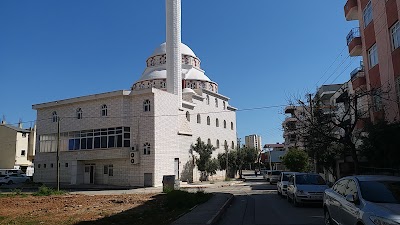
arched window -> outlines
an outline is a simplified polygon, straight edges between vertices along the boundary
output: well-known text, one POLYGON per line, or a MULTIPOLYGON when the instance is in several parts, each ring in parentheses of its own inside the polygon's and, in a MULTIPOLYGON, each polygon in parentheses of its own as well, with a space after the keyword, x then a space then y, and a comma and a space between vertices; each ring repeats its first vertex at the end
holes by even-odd
POLYGON ((231 146, 232 149, 234 149, 234 141, 232 141, 231 146))
POLYGON ((211 145, 211 140, 208 138, 207 144, 210 145, 211 145))
POLYGON ((206 97, 206 104, 209 105, 210 103, 210 98, 208 94, 206 97))
POLYGON ((216 144, 216 148, 219 148, 220 147, 220 143, 218 139, 217 138, 216 144))
POLYGON ((79 107, 76 111, 76 118, 78 119, 82 119, 82 109, 80 108, 79 107))
POLYGON ((219 119, 217 117, 216 122, 216 127, 219 127, 219 119))
POLYGON ((186 118, 189 123, 190 121, 190 114, 188 110, 186 113, 186 118))
POLYGON ((219 99, 215 98, 215 107, 218 107, 218 100, 219 99))
POLYGON ((207 116, 207 125, 210 125, 210 118, 211 117, 207 116))
POLYGON ((231 122, 231 130, 235 129, 234 128, 233 122, 231 122))
POLYGON ((52 116, 52 120, 53 122, 57 122, 58 120, 57 112, 55 111, 53 111, 52 116))
POLYGON ((225 139, 224 144, 224 149, 227 150, 228 148, 227 141, 225 139))
POLYGON ((224 128, 226 128, 227 124, 226 125, 226 120, 224 120, 223 125, 224 123, 224 128))
POLYGON ((101 110, 101 116, 105 117, 106 116, 108 115, 107 109, 107 105, 103 104, 105 105, 102 105, 101 110))
POLYGON ((143 103, 143 108, 145 112, 147 112, 151 110, 150 105, 150 101, 149 100, 145 100, 143 103))
POLYGON ((200 124, 201 122, 201 118, 200 114, 197 114, 197 123, 200 124))
POLYGON ((150 153, 150 144, 149 143, 145 143, 143 147, 143 154, 145 155, 149 155, 150 153))
POLYGON ((226 107, 226 103, 227 102, 223 101, 223 108, 225 111, 226 107))

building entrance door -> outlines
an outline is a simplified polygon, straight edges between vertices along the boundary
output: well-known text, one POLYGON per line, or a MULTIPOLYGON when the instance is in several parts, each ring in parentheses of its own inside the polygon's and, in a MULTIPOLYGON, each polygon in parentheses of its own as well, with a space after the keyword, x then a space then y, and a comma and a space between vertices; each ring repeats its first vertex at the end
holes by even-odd
POLYGON ((95 165, 93 164, 87 164, 85 165, 84 174, 84 184, 94 184, 95 169, 95 165))
POLYGON ((179 180, 180 179, 179 174, 180 174, 179 171, 179 158, 175 158, 174 163, 174 170, 175 180, 179 180))
POLYGON ((153 186, 153 174, 151 173, 144 173, 144 185, 145 187, 149 187, 153 186))

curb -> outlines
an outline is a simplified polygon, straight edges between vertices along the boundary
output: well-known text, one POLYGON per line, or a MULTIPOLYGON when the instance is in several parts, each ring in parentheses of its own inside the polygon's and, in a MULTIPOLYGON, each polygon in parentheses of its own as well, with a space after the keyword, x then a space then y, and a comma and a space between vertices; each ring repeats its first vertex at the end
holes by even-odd
POLYGON ((229 206, 232 201, 234 196, 233 197, 233 193, 232 195, 231 193, 229 198, 224 204, 217 212, 206 224, 209 225, 215 224, 220 218, 229 206))

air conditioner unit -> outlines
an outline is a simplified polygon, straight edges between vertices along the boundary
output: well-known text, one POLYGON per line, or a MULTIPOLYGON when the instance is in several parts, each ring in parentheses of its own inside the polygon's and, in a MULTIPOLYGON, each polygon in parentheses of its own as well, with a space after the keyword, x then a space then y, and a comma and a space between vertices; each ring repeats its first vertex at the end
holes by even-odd
POLYGON ((131 151, 130 154, 130 163, 133 164, 139 164, 140 160, 139 155, 139 151, 131 151))

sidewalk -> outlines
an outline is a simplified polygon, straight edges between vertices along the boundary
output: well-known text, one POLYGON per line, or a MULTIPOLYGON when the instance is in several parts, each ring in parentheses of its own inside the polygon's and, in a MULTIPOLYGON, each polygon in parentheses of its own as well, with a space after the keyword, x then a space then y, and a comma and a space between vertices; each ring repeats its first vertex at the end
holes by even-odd
POLYGON ((196 207, 191 211, 187 213, 171 224, 174 225, 203 225, 207 224, 208 225, 215 224, 229 206, 231 201, 233 200, 233 195, 225 193, 216 193, 209 201, 196 207))

